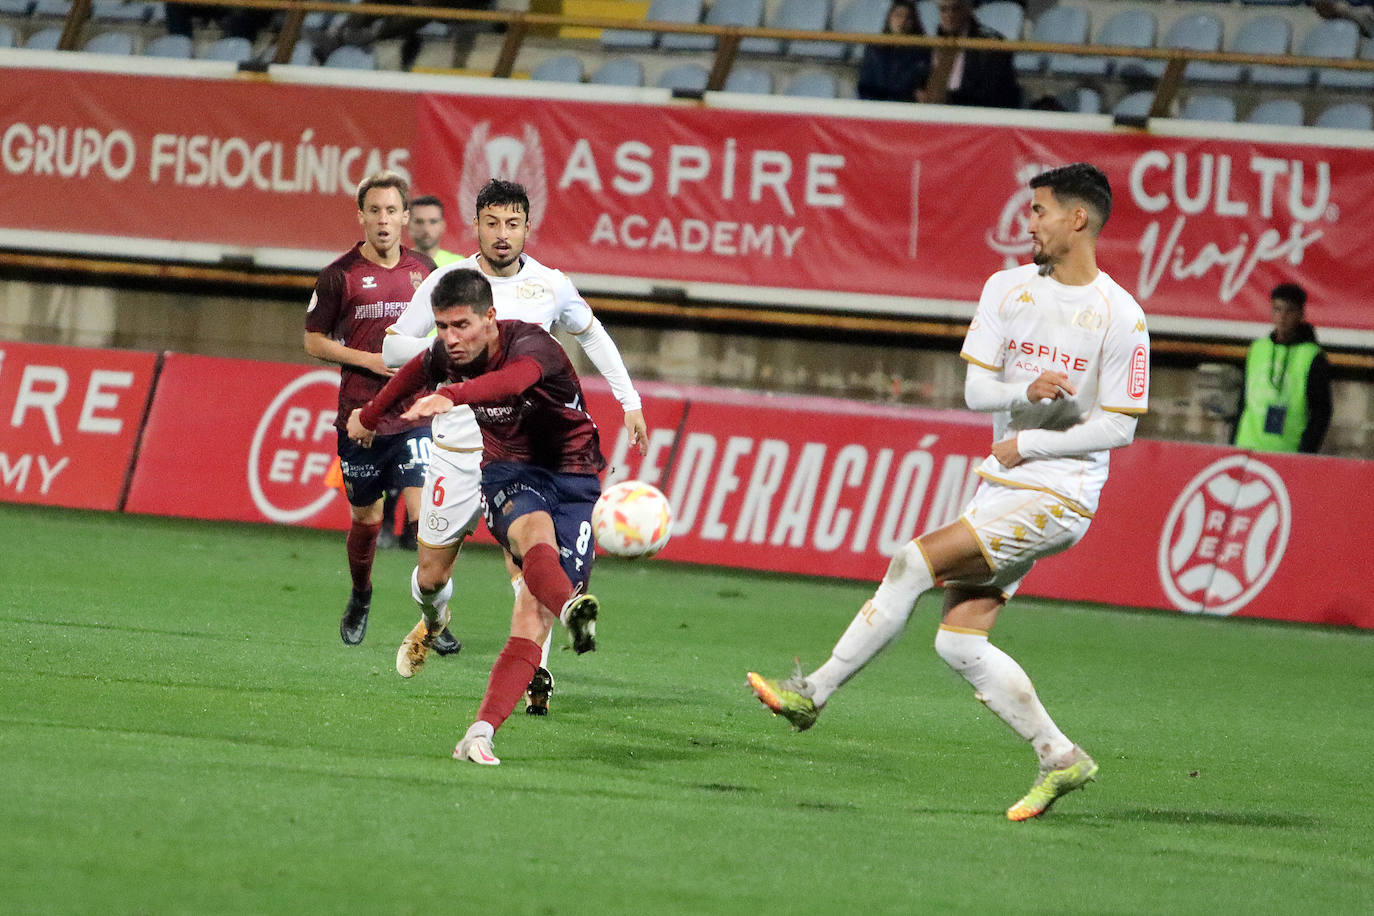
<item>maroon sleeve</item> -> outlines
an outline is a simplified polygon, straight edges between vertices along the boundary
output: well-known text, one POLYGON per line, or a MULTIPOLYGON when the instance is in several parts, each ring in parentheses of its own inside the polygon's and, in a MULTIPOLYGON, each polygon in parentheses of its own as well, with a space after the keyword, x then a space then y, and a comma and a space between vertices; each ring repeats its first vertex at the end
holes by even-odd
POLYGON ((521 356, 499 369, 466 381, 439 388, 437 392, 457 404, 489 404, 498 403, 521 393, 536 384, 542 377, 542 369, 537 360, 530 356, 521 356))
POLYGON ((429 387, 429 375, 426 362, 429 350, 419 354, 406 363, 361 410, 359 418, 365 428, 375 430, 382 417, 395 405, 413 394, 429 387))
POLYGON ((305 330, 333 336, 346 292, 346 282, 344 271, 332 263, 322 271, 318 276, 311 302, 308 308, 305 323, 305 330))

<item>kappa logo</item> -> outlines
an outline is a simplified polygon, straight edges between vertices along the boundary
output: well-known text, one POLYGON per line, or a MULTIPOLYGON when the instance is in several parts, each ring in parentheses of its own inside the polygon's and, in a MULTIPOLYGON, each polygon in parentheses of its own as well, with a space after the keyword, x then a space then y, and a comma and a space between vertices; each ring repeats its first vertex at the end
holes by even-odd
POLYGON ((1185 612, 1230 615, 1241 609, 1262 591, 1280 565, 1289 538, 1292 521, 1291 502, 1282 478, 1270 467, 1248 455, 1231 455, 1206 467, 1189 482, 1172 507, 1160 537, 1158 552, 1158 572, 1165 592, 1174 606, 1185 612))
POLYGON ((338 492, 327 485, 326 477, 333 460, 337 440, 334 421, 337 410, 339 375, 337 371, 315 370, 302 375, 283 387, 263 412, 252 439, 246 468, 250 493, 256 508, 267 518, 278 523, 293 523, 312 518, 336 498, 338 492))
POLYGON ((996 226, 986 232, 985 241, 991 250, 1003 256, 1006 268, 1014 267, 1026 260, 1033 250, 1028 227, 1030 208, 1034 195, 1033 190, 1026 185, 1032 178, 1053 166, 1037 163, 1027 163, 1016 170, 1015 177, 1016 189, 1004 203, 996 226))
MULTIPOLYGON (((505 135, 491 136, 492 122, 484 119, 474 126, 464 147, 460 180, 455 196, 461 213, 474 213, 477 195, 489 179, 496 178, 517 182, 524 186, 530 202, 530 219, 533 226, 547 216, 548 193, 545 157, 539 131, 530 124, 524 124, 519 137, 505 135)), ((535 239, 532 228, 529 241, 535 239)))

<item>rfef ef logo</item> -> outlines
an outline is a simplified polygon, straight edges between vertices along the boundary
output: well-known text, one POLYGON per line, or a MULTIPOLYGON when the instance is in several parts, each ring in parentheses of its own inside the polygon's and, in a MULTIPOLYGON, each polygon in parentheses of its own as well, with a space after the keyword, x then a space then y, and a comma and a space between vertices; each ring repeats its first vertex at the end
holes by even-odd
POLYGON ((339 377, 338 371, 316 370, 301 376, 283 387, 265 410, 254 433, 247 463, 248 484, 254 504, 263 515, 275 522, 294 523, 314 517, 335 498, 337 492, 326 484, 327 474, 337 449, 337 434, 334 422, 337 412, 339 377))
POLYGON ((1246 605, 1263 590, 1281 562, 1291 530, 1292 515, 1289 497, 1281 477, 1271 468, 1248 455, 1233 455, 1215 462, 1197 474, 1184 489, 1170 511, 1159 542, 1158 569, 1164 591, 1175 606, 1185 612, 1230 615, 1246 605))

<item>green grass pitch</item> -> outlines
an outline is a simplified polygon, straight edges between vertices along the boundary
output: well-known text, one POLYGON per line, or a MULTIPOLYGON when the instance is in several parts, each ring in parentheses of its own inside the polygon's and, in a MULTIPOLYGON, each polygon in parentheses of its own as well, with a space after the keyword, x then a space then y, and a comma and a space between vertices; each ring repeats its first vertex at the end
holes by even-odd
POLYGON ((0 911, 11 913, 780 913, 1365 913, 1374 911, 1374 823, 1368 793, 1374 758, 1374 634, 1014 600, 994 637, 1028 669, 1051 713, 1102 764, 1098 780, 1037 821, 1012 825, 1002 813, 1034 779, 1034 756, 932 652, 938 598, 924 598, 904 638, 834 698, 814 730, 794 735, 743 687, 746 669, 785 674, 794 654, 817 664, 872 588, 868 584, 731 572, 658 562, 601 562, 593 583, 603 606, 595 655, 555 654, 558 691, 547 720, 516 713, 497 736, 498 769, 455 763, 449 754, 475 710, 508 626, 510 592, 495 551, 472 548, 461 557, 453 628, 466 647, 458 658, 435 659, 411 682, 394 674, 395 647, 414 621, 406 585, 412 559, 399 550, 379 556, 372 622, 362 647, 342 646, 336 624, 348 592, 342 534, 0 506, 0 911))

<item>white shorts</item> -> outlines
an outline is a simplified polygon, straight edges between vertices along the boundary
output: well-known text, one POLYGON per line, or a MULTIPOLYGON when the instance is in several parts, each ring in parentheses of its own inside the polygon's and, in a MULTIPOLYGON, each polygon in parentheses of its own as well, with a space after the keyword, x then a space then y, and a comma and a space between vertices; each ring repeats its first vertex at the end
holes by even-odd
POLYGON ((419 520, 418 541, 425 546, 439 548, 455 545, 474 532, 482 513, 480 482, 481 450, 457 452, 436 446, 432 449, 424 483, 419 520))
POLYGON ((1007 599, 1012 596, 1037 559, 1058 553, 1076 544, 1086 533, 1091 519, 1054 494, 1038 490, 1009 487, 983 480, 959 519, 975 536, 987 562, 994 572, 990 578, 981 581, 953 580, 950 584, 998 588, 1007 599))

